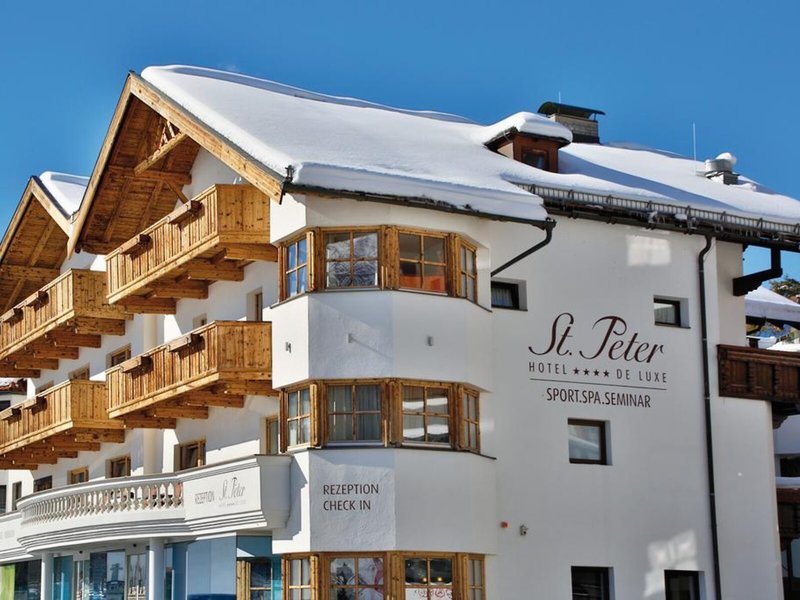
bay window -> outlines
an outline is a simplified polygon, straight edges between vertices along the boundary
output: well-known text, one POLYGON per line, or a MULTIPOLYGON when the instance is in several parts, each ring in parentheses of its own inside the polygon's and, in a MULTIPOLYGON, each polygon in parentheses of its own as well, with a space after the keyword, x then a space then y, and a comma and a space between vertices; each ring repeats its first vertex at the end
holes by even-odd
POLYGON ((282 392, 280 438, 282 452, 295 447, 313 446, 371 445, 398 446, 407 445, 444 447, 480 453, 479 391, 459 384, 390 379, 380 380, 334 380, 316 381, 282 392))
POLYGON ((388 598, 431 600, 437 599, 456 600, 486 600, 486 592, 484 559, 483 555, 445 553, 361 552, 345 553, 338 552, 284 556, 282 573, 287 600, 314 600, 318 598, 382 600, 388 598))
POLYGON ((337 442, 381 441, 381 390, 379 385, 374 384, 360 385, 348 385, 328 385, 326 391, 328 418, 328 441, 337 442))
POLYGON ((418 291, 464 298, 477 303, 477 283, 476 248, 461 235, 448 233, 390 226, 310 229, 298 237, 279 245, 282 277, 282 300, 313 290, 366 289, 388 289, 418 291))
POLYGON ((445 444, 450 442, 449 421, 450 423, 449 396, 447 388, 424 386, 404 385, 402 403, 403 427, 403 441, 414 442, 441 443, 445 444))
POLYGON ((345 231, 325 233, 325 287, 330 288, 363 287, 374 287, 378 285, 378 266, 379 262, 378 249, 378 231, 345 231))

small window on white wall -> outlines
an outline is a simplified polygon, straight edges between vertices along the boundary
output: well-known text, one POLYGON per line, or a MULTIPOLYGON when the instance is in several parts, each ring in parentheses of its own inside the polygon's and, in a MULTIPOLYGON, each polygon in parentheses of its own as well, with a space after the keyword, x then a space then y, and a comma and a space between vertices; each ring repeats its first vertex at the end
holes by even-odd
POLYGON ((688 318, 686 301, 681 299, 655 296, 653 300, 654 318, 655 325, 679 327, 688 327, 688 318))
POLYGON ((247 299, 247 320, 257 322, 263 321, 264 299, 262 289, 260 288, 248 294, 247 299))

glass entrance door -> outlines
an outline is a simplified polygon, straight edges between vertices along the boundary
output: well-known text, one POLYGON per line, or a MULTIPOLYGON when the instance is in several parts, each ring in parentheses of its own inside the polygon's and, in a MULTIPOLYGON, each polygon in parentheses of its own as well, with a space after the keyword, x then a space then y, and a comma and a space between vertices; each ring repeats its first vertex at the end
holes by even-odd
POLYGON ((128 567, 127 596, 127 600, 147 600, 147 556, 145 553, 128 555, 128 567))
POLYGON ((74 576, 73 582, 74 600, 91 600, 90 564, 90 560, 78 560, 74 562, 73 570, 74 576))

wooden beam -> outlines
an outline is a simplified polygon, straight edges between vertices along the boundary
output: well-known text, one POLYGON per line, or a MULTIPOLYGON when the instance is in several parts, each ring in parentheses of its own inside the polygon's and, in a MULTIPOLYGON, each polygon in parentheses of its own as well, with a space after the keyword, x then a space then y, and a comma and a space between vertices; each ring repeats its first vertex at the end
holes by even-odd
POLYGON ((176 425, 176 418, 161 418, 148 416, 134 415, 125 415, 120 417, 124 422, 127 429, 144 428, 167 429, 175 429, 176 425))
POLYGON ((150 225, 150 216, 153 206, 157 201, 160 196, 165 182, 157 182, 152 192, 142 213, 137 230, 138 231, 142 231, 150 225))
POLYGON ((160 284, 154 285, 149 297, 156 298, 175 298, 208 299, 208 285, 201 281, 187 281, 182 283, 160 284))
POLYGON ((186 110, 175 103, 137 75, 131 75, 128 81, 131 93, 185 133, 202 147, 275 201, 279 201, 282 190, 282 176, 271 171, 258 161, 230 142, 207 125, 202 123, 186 110))
POLYGON ((187 279, 218 281, 243 281, 244 277, 244 269, 230 262, 214 264, 208 260, 200 259, 195 259, 186 264, 186 275, 187 279))
POLYGON ((76 443, 87 442, 112 443, 121 443, 125 441, 125 431, 122 429, 111 429, 107 430, 101 430, 78 432, 71 435, 71 439, 76 443))
POLYGON ((77 359, 79 356, 79 350, 77 347, 61 346, 54 346, 32 345, 33 357, 38 358, 69 359, 77 359))
POLYGON ((68 346, 90 348, 100 348, 102 341, 101 336, 96 334, 80 334, 65 330, 55 330, 45 334, 45 340, 57 346, 68 346))
POLYGON ((134 167, 134 171, 137 176, 151 168, 167 156, 173 150, 179 146, 185 141, 189 139, 186 133, 180 132, 164 144, 149 156, 134 167))
POLYGON ((128 311, 139 314, 176 314, 176 303, 174 299, 170 298, 145 298, 137 296, 132 296, 120 300, 117 304, 121 305, 128 311))
POLYGON ((191 184, 192 178, 191 174, 174 171, 145 171, 137 175, 133 168, 114 165, 109 165, 105 168, 107 173, 124 178, 137 178, 141 180, 159 181, 167 184, 174 183, 172 184, 183 186, 191 184))
POLYGON ((54 370, 58 368, 59 361, 57 359, 39 358, 29 356, 13 357, 13 356, 9 359, 13 361, 15 369, 31 369, 54 370))
POLYGON ((41 377, 41 371, 37 369, 28 369, 15 367, 14 364, 3 360, 0 364, 0 377, 37 378, 41 377))
POLYGON ((204 392, 191 392, 180 398, 180 402, 188 406, 202 406, 232 408, 243 408, 245 401, 243 396, 219 394, 211 392, 204 392))
POLYGON ((209 412, 208 408, 204 406, 157 406, 152 409, 153 416, 157 417, 199 419, 207 419, 209 412))
POLYGON ((3 308, 2 312, 4 313, 14 306, 17 302, 26 282, 26 279, 20 279, 16 284, 12 292, 7 299, 3 308))
POLYGON ((176 195, 183 204, 186 205, 190 203, 190 199, 184 194, 179 186, 175 182, 171 181, 167 181, 166 183, 168 186, 176 195))
POLYGON ((117 200, 113 207, 104 232, 103 230, 102 241, 108 243, 111 241, 115 227, 118 221, 118 216, 123 207, 128 190, 133 180, 130 178, 126 178, 118 195, 117 200))
POLYGON ((80 334, 109 335, 121 336, 125 334, 125 320, 99 318, 79 317, 74 320, 73 332, 80 334))
POLYGON ((277 262, 278 252, 276 247, 271 245, 255 244, 225 244, 225 257, 230 260, 242 260, 249 261, 260 260, 273 262, 277 262))
POLYGON ((18 265, 4 264, 0 266, 0 277, 16 280, 19 279, 25 279, 34 282, 40 282, 44 284, 48 283, 60 275, 59 269, 18 265))
POLYGON ((53 231, 57 226, 56 222, 51 220, 45 229, 33 251, 27 263, 32 266, 36 263, 47 244, 53 231))

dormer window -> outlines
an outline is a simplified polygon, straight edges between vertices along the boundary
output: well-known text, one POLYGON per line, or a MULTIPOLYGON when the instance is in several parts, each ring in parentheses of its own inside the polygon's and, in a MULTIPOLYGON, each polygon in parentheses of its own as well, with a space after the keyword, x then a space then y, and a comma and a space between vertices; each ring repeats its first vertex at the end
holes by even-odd
POLYGON ((565 140, 537 136, 511 131, 505 133, 503 137, 489 144, 489 148, 503 155, 538 169, 553 172, 558 172, 558 149, 567 144, 565 140))
POLYGON ((534 150, 527 150, 522 153, 521 161, 530 166, 543 170, 549 170, 549 160, 547 152, 540 150, 534 150))

